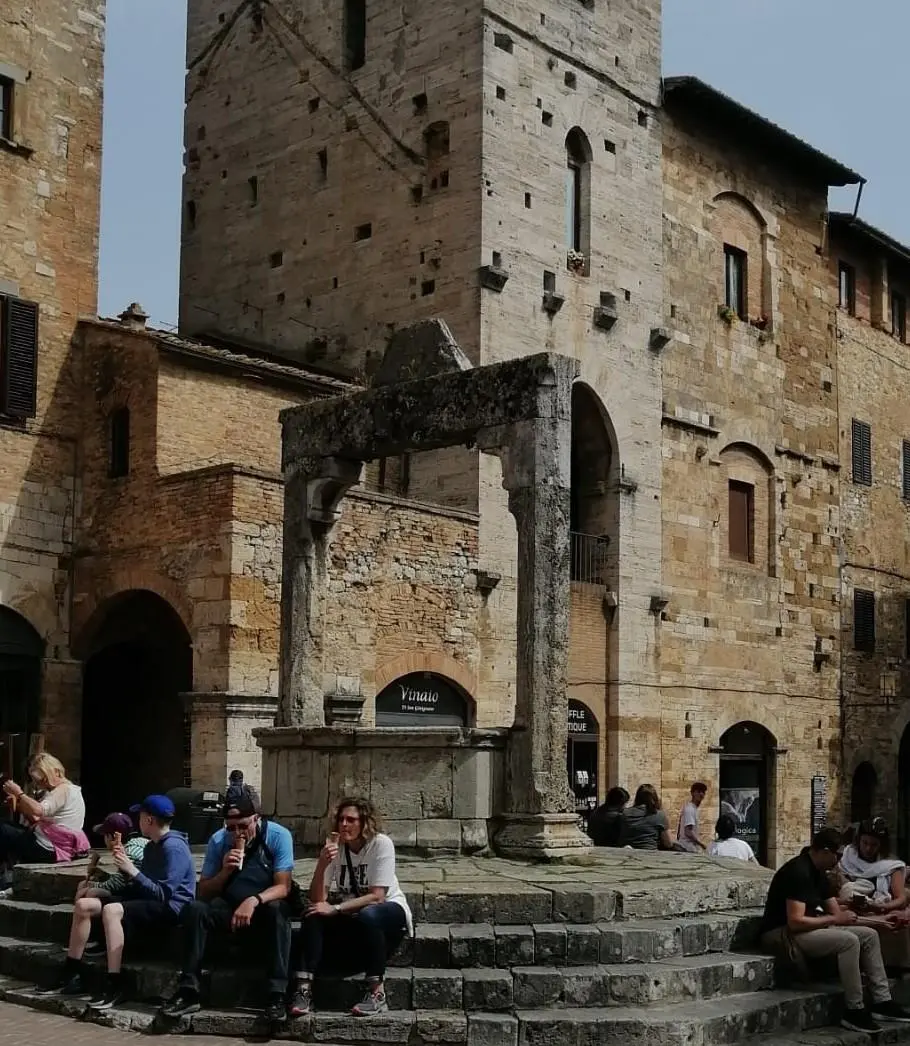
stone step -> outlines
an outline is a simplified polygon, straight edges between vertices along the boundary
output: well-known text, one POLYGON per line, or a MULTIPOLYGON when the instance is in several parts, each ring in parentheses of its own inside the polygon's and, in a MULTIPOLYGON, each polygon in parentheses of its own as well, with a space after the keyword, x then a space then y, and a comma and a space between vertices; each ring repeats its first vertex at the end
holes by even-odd
MULTIPOLYGON (((511 1013, 464 1013, 429 1011, 394 1012, 366 1020, 347 1015, 317 1013, 283 1026, 268 1028, 260 1015, 236 1011, 207 1010, 176 1022, 162 1022, 151 1006, 126 1006, 99 1015, 88 1011, 85 1004, 35 994, 19 981, 0 977, 0 1000, 92 1020, 100 1024, 138 1031, 175 1032, 228 1036, 234 1038, 269 1037, 311 1043, 385 1043, 406 1046, 552 1046, 559 1043, 575 1046, 720 1046, 747 1041, 757 1046, 785 1046, 806 1041, 804 1032, 835 1023, 840 1005, 839 993, 832 990, 762 992, 716 1000, 700 1000, 657 1007, 622 1007, 528 1010, 518 1009, 511 1013)), ((809 1040, 819 1046, 840 1043, 838 1032, 809 1040)), ((860 1046, 860 1041, 851 1037, 847 1046, 860 1046)))
MULTIPOLYGON (((393 959, 391 965, 430 968, 465 968, 564 965, 587 965, 599 963, 645 962, 671 957, 755 948, 761 911, 745 910, 733 914, 713 913, 672 920, 640 920, 598 923, 591 925, 568 923, 520 925, 418 923, 414 939, 405 940, 393 959)), ((13 900, 0 902, 0 936, 36 941, 68 942, 72 912, 72 904, 48 905, 35 902, 13 900)))
MULTIPOLYGON (((774 962, 769 956, 721 954, 671 958, 654 963, 576 966, 517 966, 512 969, 428 969, 413 967, 388 969, 386 983, 390 1006, 395 1010, 486 1011, 497 1012, 520 1008, 642 1005, 759 991, 772 987, 774 962)), ((51 988, 62 972, 64 950, 56 944, 0 939, 0 973, 51 988)), ((233 967, 212 970, 206 977, 205 997, 215 1008, 257 1003, 263 979, 259 971, 233 967)), ((176 989, 177 971, 173 962, 126 962, 123 968, 138 999, 164 998, 176 989)), ((363 987, 360 977, 327 977, 316 980, 315 1003, 318 1009, 347 1011, 357 1002, 363 987)), ((96 960, 88 966, 90 988, 103 986, 104 961, 96 960)))
MULTIPOLYGON (((671 878, 618 883, 597 882, 596 872, 567 867, 561 879, 529 882, 519 878, 483 877, 483 861, 473 877, 450 882, 426 881, 408 880, 409 865, 402 866, 400 877, 417 923, 489 923, 499 925, 520 925, 562 923, 587 925, 600 922, 661 917, 668 911, 680 916, 719 912, 731 912, 762 906, 767 888, 767 877, 745 877, 731 869, 722 875, 707 878, 685 873, 688 855, 675 855, 679 874, 671 878)), ((13 872, 14 899, 52 905, 71 903, 77 884, 84 874, 86 861, 50 866, 17 866, 13 872)), ((305 862, 298 862, 297 880, 306 887, 312 868, 305 862)))

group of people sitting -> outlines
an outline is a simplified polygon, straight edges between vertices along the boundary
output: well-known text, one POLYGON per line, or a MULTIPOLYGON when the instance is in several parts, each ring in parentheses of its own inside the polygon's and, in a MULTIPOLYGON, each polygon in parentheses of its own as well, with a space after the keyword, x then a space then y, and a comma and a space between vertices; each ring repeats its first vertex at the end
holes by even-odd
POLYGON ((715 840, 706 846, 699 836, 699 810, 709 789, 703 782, 694 782, 690 789, 690 799, 684 805, 677 823, 675 838, 670 835, 670 823, 656 788, 650 784, 643 784, 637 790, 631 807, 629 793, 622 787, 610 788, 604 804, 593 812, 588 823, 588 832, 596 846, 621 847, 643 850, 664 850, 682 852, 707 852, 708 856, 731 857, 756 863, 756 856, 747 842, 736 836, 736 823, 733 817, 725 813, 720 816, 715 825, 715 840))
POLYGON ((839 977, 845 994, 845 1007, 841 1022, 848 1029, 869 1033, 880 1031, 878 1021, 910 1022, 910 1013, 892 1000, 888 972, 900 974, 907 972, 910 937, 910 894, 907 890, 905 862, 890 857, 887 825, 878 817, 845 834, 828 827, 814 835, 809 846, 777 870, 770 885, 761 928, 761 944, 776 956, 796 975, 806 979, 810 961, 832 957, 836 959, 839 977), (867 1007, 864 995, 864 981, 871 1000, 867 1007))
MULTIPOLYGON (((412 915, 397 878, 394 844, 379 828, 373 804, 362 798, 343 798, 334 814, 331 833, 320 853, 307 896, 294 883, 293 839, 287 828, 261 815, 258 799, 251 789, 230 790, 223 812, 224 826, 209 839, 197 883, 196 864, 185 835, 171 828, 177 811, 166 795, 151 795, 127 813, 113 812, 93 830, 103 838, 115 870, 100 873, 94 856, 77 891, 63 975, 51 992, 86 1001, 95 1010, 111 1009, 129 998, 122 971, 124 944, 180 927, 183 950, 177 992, 161 1006, 162 1017, 176 1019, 201 1009, 200 980, 207 943, 212 933, 239 934, 251 931, 265 951, 268 981, 267 1020, 277 1022, 311 1012, 313 977, 321 972, 366 973, 366 993, 352 1013, 366 1017, 388 1011, 383 979, 388 959, 413 928, 412 915), (107 985, 101 993, 88 992, 84 967, 94 931, 100 930, 107 959, 107 985), (293 934, 293 919, 301 917, 301 932, 293 934)), ((66 805, 70 832, 87 854, 89 847, 81 826, 85 808, 79 787, 67 781, 60 762, 48 756, 33 765, 33 775, 54 769, 45 798, 23 803, 24 791, 11 781, 4 785, 5 794, 32 818, 30 826, 5 822, 0 828, 0 859, 8 864, 72 858, 80 850, 52 851, 43 840, 57 838, 55 819, 66 805)))

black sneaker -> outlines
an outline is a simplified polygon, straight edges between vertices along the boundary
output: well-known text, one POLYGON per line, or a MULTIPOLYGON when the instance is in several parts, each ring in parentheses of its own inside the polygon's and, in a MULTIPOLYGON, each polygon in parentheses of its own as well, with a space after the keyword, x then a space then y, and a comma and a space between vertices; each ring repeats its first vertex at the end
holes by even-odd
POLYGON ((77 974, 68 977, 55 986, 49 989, 36 989, 36 995, 55 995, 76 1000, 88 1001, 92 997, 92 993, 87 987, 81 975, 77 974))
POLYGON ((289 1015, 284 993, 271 993, 264 1011, 264 1015, 267 1021, 274 1023, 287 1021, 289 1015))
POLYGON ((871 1007, 871 1014, 875 1019, 888 1022, 910 1023, 910 1011, 909 1011, 895 1002, 890 1000, 889 1001, 880 1003, 874 1003, 871 1007))
POLYGON ((89 1008, 95 1011, 104 1011, 109 1010, 121 1005, 126 1001, 128 997, 122 985, 109 985, 102 993, 94 996, 89 1002, 89 1008))
POLYGON ((166 1018, 175 1019, 201 1011, 201 1001, 198 993, 190 989, 180 988, 175 995, 164 1003, 160 1009, 160 1014, 166 1018))
POLYGON ((840 1021, 841 1026, 848 1029, 869 1034, 878 1034, 881 1029, 867 1009, 863 1008, 845 1009, 840 1021))
POLYGON ((312 990, 310 981, 302 981, 298 980, 295 989, 291 995, 287 1004, 287 1012, 290 1017, 295 1018, 306 1016, 312 1011, 312 990))
POLYGON ((87 958, 99 957, 105 954, 106 950, 104 942, 100 941, 91 941, 87 943, 82 957, 89 957, 87 958))

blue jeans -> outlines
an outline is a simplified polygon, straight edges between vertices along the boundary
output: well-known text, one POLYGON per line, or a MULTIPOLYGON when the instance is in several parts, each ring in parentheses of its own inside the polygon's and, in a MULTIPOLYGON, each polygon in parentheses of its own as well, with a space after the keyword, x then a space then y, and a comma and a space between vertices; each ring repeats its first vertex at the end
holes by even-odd
POLYGON ((351 915, 343 914, 328 916, 311 915, 303 918, 299 942, 295 949, 294 969, 299 974, 315 975, 326 965, 334 972, 358 972, 362 969, 368 978, 383 978, 388 959, 400 945, 407 931, 407 924, 404 909, 395 902, 382 902, 367 907, 351 915))

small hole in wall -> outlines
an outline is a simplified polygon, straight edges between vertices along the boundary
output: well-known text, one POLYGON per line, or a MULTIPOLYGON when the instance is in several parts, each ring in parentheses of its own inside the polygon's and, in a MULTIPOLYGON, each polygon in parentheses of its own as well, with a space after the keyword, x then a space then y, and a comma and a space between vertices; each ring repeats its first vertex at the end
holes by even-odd
POLYGON ((566 71, 564 75, 564 84, 571 89, 575 89, 577 86, 577 77, 574 72, 566 71))
POLYGON ((648 114, 643 110, 639 110, 638 115, 638 124, 643 127, 648 127, 648 114))
POLYGON ((221 171, 221 176, 222 180, 226 179, 227 177, 227 173, 226 169, 221 171))
POLYGON ((319 109, 320 103, 320 97, 314 97, 309 100, 308 104, 309 112, 314 113, 319 109))
POLYGON ((448 187, 449 183, 449 171, 445 170, 440 172, 439 181, 439 185, 443 188, 448 187))
POLYGON ((186 204, 186 215, 188 227, 192 230, 196 228, 197 209, 195 201, 189 200, 186 204))
POLYGON ((541 107, 542 109, 542 99, 538 97, 536 100, 536 107, 540 109, 541 107))
POLYGON ((281 267, 283 264, 283 251, 275 251, 270 256, 270 266, 273 268, 281 267))
POLYGON ((524 204, 526 209, 530 209, 532 205, 531 193, 527 192, 524 195, 524 204))
POLYGON ((624 297, 626 302, 630 302, 631 300, 631 293, 629 290, 625 290, 624 293, 624 297))
POLYGON ((337 276, 332 278, 332 287, 333 289, 337 289, 339 284, 338 278, 337 276))
POLYGON ((619 67, 620 63, 620 56, 616 55, 614 58, 614 65, 615 67, 619 67))
POLYGON ((355 241, 363 241, 371 238, 372 234, 372 226, 369 222, 356 226, 354 234, 355 241))
POLYGON ((546 22, 546 17, 545 13, 540 13, 540 24, 545 26, 546 22))
POLYGON ((421 282, 421 296, 427 296, 433 294, 435 290, 435 281, 432 280, 421 282))
POLYGON ((249 178, 248 182, 250 193, 250 202, 254 205, 258 202, 259 196, 258 177, 254 175, 249 178))
POLYGON ((418 185, 419 186, 411 186, 410 192, 413 203, 418 204, 421 202, 423 195, 423 187, 418 185))
POLYGON ((317 154, 318 162, 321 176, 324 181, 327 177, 327 170, 328 166, 327 149, 320 149, 317 154))
POLYGON ((692 735, 692 724, 687 722, 684 726, 684 735, 686 739, 691 739, 692 735))
POLYGON ((505 88, 501 86, 496 86, 496 98, 499 100, 506 100, 506 92, 505 88))
POLYGON ((285 297, 286 297, 284 292, 279 292, 276 296, 276 302, 279 304, 283 304, 285 301, 285 297))
POLYGON ((218 16, 218 22, 221 24, 225 23, 226 15, 224 12, 220 12, 218 16))
POLYGON ((551 293, 556 291, 556 277, 554 272, 548 271, 544 271, 543 276, 543 289, 545 293, 551 293))
POLYGON ((514 47, 512 38, 508 34, 499 32, 494 34, 494 45, 498 48, 503 50, 508 53, 512 53, 514 47))
POLYGON ((671 304, 670 309, 670 314, 671 318, 677 318, 677 307, 675 304, 671 304))
POLYGON ((205 125, 200 125, 197 130, 197 141, 201 141, 205 140, 206 136, 206 129, 205 125))
POLYGON ((422 92, 412 97, 413 110, 416 115, 422 113, 427 109, 428 101, 427 94, 422 92))
POLYGON ((608 139, 604 139, 604 147, 606 152, 612 154, 616 154, 616 146, 614 142, 608 139))
POLYGON ((552 113, 544 111, 542 114, 542 122, 544 126, 551 127, 553 123, 553 117, 552 113))
POLYGON ((501 252, 493 251, 492 254, 492 263, 493 267, 497 268, 501 268, 502 261, 502 257, 501 252))
POLYGON ((425 264, 426 253, 422 250, 419 254, 419 260, 421 264, 425 264))
POLYGON ((305 300, 305 305, 307 309, 311 308, 312 304, 312 300, 309 296, 305 300))

